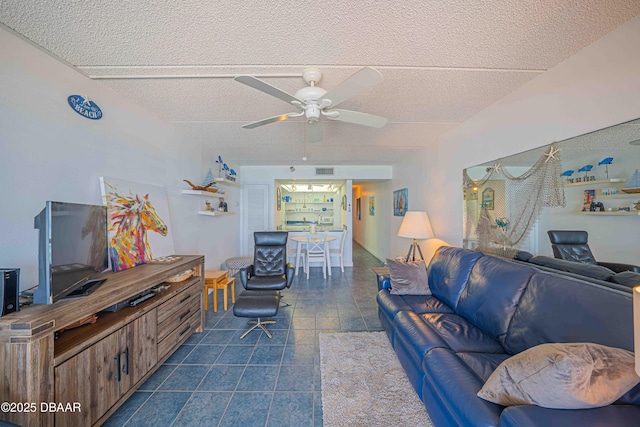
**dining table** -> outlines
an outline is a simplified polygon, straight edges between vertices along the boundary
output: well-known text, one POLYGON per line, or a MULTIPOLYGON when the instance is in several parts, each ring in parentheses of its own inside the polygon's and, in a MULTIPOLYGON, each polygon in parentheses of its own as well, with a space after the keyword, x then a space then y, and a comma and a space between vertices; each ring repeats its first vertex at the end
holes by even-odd
MULTIPOLYGON (((307 243, 307 236, 316 242, 321 240, 325 237, 323 232, 318 233, 309 233, 305 235, 299 235, 291 236, 290 240, 297 242, 296 253, 296 266, 298 266, 301 254, 302 245, 307 243)), ((331 276, 331 268, 329 246, 329 242, 337 239, 337 237, 332 235, 326 235, 325 246, 325 253, 327 268, 329 276, 331 276)), ((309 266, 305 264, 305 272, 309 266)))

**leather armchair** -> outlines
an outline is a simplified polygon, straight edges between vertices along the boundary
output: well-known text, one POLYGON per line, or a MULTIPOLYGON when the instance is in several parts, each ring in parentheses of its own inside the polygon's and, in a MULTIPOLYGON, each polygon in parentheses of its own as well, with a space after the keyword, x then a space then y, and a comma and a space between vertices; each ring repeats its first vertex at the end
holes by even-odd
POLYGON ((239 270, 240 280, 244 288, 248 290, 280 290, 291 287, 295 273, 295 266, 291 263, 287 263, 287 246, 288 232, 278 231, 272 232, 254 232, 254 260, 253 264, 239 270))
POLYGON ((617 273, 627 271, 640 272, 640 266, 622 263, 606 262, 598 262, 593 255, 588 244, 588 235, 587 231, 562 230, 547 230, 555 258, 588 264, 604 266, 617 273))

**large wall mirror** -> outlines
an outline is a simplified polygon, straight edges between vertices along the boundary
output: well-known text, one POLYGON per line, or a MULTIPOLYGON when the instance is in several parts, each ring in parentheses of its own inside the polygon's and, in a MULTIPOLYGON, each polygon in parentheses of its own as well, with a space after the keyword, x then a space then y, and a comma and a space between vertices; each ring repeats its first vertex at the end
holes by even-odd
POLYGON ((640 150, 640 118, 610 127, 469 168, 464 171, 466 182, 464 193, 465 203, 464 229, 465 233, 464 246, 472 248, 479 246, 479 236, 491 235, 491 246, 524 250, 535 254, 553 256, 547 230, 586 230, 589 234, 589 245, 596 259, 640 265, 640 150), (522 239, 509 239, 507 231, 517 226, 528 230, 522 239), (539 190, 544 187, 545 197, 560 199, 561 203, 551 203, 552 207, 546 207, 539 190), (534 175, 527 185, 519 179, 523 176, 534 175), (630 192, 628 187, 637 186, 639 193, 630 192), (523 218, 522 212, 530 209, 532 213, 523 218), (502 168, 505 173, 494 173, 495 168, 502 168))

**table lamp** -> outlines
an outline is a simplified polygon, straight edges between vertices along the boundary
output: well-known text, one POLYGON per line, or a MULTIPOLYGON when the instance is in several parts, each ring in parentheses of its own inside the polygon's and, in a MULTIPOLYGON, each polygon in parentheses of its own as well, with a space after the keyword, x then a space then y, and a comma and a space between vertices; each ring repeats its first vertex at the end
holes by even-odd
POLYGON ((413 240, 408 253, 406 261, 412 260, 415 261, 416 257, 416 247, 421 259, 424 259, 419 245, 418 244, 418 239, 426 239, 433 238, 434 236, 428 216, 426 212, 418 211, 408 211, 405 214, 401 225, 397 235, 400 237, 412 238, 413 240))
POLYGON ((640 286, 633 287, 633 307, 634 329, 634 336, 635 358, 635 368, 636 372, 640 377, 640 286))

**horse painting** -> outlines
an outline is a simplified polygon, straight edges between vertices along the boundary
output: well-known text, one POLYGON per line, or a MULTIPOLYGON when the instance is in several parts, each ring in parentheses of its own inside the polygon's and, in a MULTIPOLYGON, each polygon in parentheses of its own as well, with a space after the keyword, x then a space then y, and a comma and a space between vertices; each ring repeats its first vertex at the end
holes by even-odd
POLYGON ((159 234, 164 237, 168 235, 168 228, 151 203, 147 194, 143 197, 131 194, 127 196, 119 194, 115 188, 111 187, 113 191, 108 192, 106 196, 109 213, 109 221, 110 243, 109 252, 113 270, 118 271, 138 265, 143 264, 152 259, 152 251, 148 241, 147 232, 151 231, 159 234))

